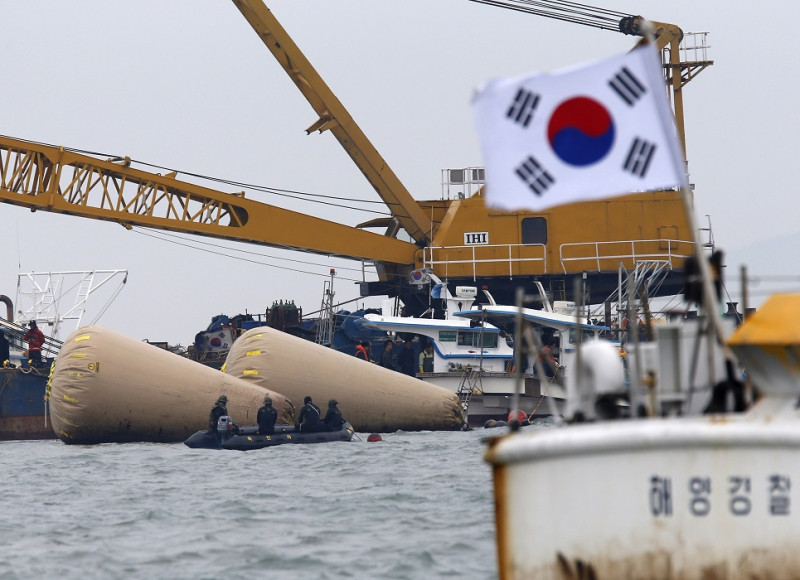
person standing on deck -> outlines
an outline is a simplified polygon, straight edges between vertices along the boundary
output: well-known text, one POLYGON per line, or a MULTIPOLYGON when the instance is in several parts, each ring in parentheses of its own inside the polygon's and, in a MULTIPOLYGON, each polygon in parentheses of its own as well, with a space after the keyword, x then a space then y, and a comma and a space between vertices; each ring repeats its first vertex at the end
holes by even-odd
POLYGON ((426 345, 424 350, 420 353, 419 358, 419 372, 432 373, 434 366, 434 351, 432 343, 428 342, 426 345))
POLYGON ((543 343, 542 348, 539 354, 538 359, 542 364, 546 377, 550 378, 554 377, 558 369, 558 362, 552 352, 554 342, 551 340, 543 343))
POLYGON ((411 340, 406 340, 397 360, 401 373, 411 376, 415 376, 416 361, 414 356, 413 343, 411 340))
POLYGON ((381 357, 381 366, 388 369, 393 370, 397 370, 397 367, 394 358, 393 348, 394 344, 390 338, 385 341, 385 347, 381 357))
POLYGON ((39 329, 35 320, 29 320, 29 329, 23 336, 23 340, 28 342, 28 346, 29 358, 32 362, 33 367, 42 364, 42 349, 45 339, 44 335, 40 329, 39 329))
POLYGON ((369 359, 369 354, 367 348, 368 343, 365 340, 356 345, 355 350, 355 354, 356 358, 369 362, 370 358, 369 359))

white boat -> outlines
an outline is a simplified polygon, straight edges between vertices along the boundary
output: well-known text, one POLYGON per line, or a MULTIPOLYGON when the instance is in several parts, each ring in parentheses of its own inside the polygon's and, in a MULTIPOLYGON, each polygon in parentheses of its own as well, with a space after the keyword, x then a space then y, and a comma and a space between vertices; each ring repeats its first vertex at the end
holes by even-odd
MULTIPOLYGON (((772 297, 729 338, 728 343, 762 397, 747 413, 660 417, 576 424, 531 432, 518 431, 492 441, 484 458, 493 466, 500 579, 532 578, 793 578, 800 569, 800 553, 797 549, 800 525, 793 486, 800 477, 800 424, 796 402, 800 393, 800 295, 772 297)), ((590 352, 595 345, 587 345, 586 362, 594 399, 622 388, 622 371, 612 353, 590 352)))
POLYGON ((457 287, 454 296, 438 278, 431 276, 434 285, 431 291, 432 299, 444 301, 445 318, 391 316, 387 314, 366 314, 362 326, 385 331, 395 336, 418 337, 422 346, 428 342, 434 347, 433 372, 417 372, 417 378, 459 394, 470 425, 483 425, 489 420, 505 420, 514 408, 522 409, 530 417, 554 415, 562 411, 565 393, 563 386, 564 372, 575 360, 575 330, 580 322, 586 339, 595 337, 607 328, 590 324, 585 318, 575 318, 575 302, 549 302, 541 284, 536 287, 543 309, 523 308, 523 317, 546 342, 552 343, 558 366, 550 369, 544 368, 544 377, 537 373, 532 359, 523 364, 524 391, 516 408, 512 402, 515 382, 513 328, 517 312, 516 307, 498 305, 488 291, 484 290, 486 304, 477 304, 477 287, 457 287))

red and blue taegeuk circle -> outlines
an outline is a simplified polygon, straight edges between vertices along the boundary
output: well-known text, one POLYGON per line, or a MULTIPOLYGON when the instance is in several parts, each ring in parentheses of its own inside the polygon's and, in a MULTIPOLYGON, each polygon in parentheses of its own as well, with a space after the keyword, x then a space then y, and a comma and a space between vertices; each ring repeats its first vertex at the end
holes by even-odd
POLYGON ((590 165, 603 159, 612 148, 615 136, 615 126, 609 111, 599 102, 589 97, 581 96, 571 98, 558 105, 551 115, 547 128, 548 140, 553 151, 557 157, 567 164, 580 167, 590 165))

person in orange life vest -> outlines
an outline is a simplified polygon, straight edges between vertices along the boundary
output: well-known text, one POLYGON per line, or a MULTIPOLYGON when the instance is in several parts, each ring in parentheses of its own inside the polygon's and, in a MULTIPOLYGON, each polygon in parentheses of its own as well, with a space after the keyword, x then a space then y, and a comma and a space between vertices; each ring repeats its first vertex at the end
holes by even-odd
POLYGON ((45 339, 44 335, 40 329, 39 329, 35 320, 29 320, 29 329, 23 336, 23 340, 28 342, 29 357, 34 366, 42 363, 42 349, 45 339))
POLYGON ((554 345, 554 341, 544 342, 538 358, 542 364, 546 377, 553 377, 558 368, 558 361, 552 353, 552 346, 554 345))
POLYGON ((356 344, 355 353, 356 358, 363 359, 361 360, 369 361, 370 359, 368 351, 368 347, 369 343, 367 341, 363 341, 357 345, 356 344))
POLYGON ((510 410, 507 421, 510 423, 516 420, 520 425, 525 426, 529 424, 528 414, 522 409, 510 410))

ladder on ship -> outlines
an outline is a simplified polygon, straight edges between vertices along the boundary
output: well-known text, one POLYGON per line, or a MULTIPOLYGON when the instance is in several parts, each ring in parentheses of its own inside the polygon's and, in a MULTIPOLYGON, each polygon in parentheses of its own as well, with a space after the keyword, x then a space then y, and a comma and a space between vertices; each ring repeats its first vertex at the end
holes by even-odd
POLYGON ((81 326, 84 314, 88 311, 88 303, 91 296, 99 296, 102 290, 105 294, 106 301, 101 307, 92 309, 93 319, 89 324, 94 324, 105 312, 121 291, 127 281, 127 270, 88 270, 83 271, 31 272, 18 274, 16 302, 17 310, 14 316, 16 322, 23 325, 31 320, 47 324, 49 328, 46 334, 57 338, 62 331, 67 334, 81 326), (66 329, 62 328, 63 323, 70 323, 70 328, 66 329), (73 305, 69 307, 69 301, 74 301, 73 305))
POLYGON ((321 345, 330 347, 332 342, 334 331, 334 320, 333 301, 335 293, 333 289, 333 284, 336 273, 333 267, 330 271, 330 280, 325 282, 323 295, 317 327, 315 342, 321 345))
POLYGON ((473 394, 481 390, 478 386, 481 376, 480 370, 468 367, 464 372, 461 378, 457 392, 462 411, 464 422, 468 422, 469 407, 473 394))

